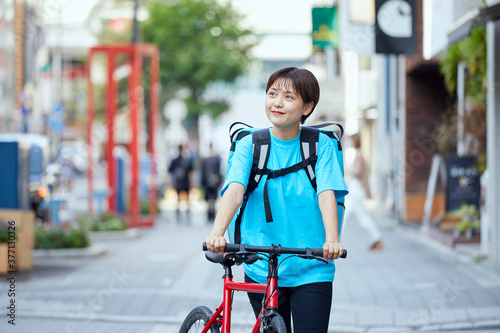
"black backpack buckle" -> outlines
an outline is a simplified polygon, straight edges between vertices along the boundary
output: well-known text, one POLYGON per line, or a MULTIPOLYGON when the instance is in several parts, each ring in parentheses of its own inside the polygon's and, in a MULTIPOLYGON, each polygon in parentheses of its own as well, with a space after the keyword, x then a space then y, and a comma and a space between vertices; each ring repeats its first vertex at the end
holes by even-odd
POLYGON ((269 172, 268 179, 270 178, 274 178, 281 177, 283 174, 283 170, 281 169, 279 170, 273 170, 269 172))

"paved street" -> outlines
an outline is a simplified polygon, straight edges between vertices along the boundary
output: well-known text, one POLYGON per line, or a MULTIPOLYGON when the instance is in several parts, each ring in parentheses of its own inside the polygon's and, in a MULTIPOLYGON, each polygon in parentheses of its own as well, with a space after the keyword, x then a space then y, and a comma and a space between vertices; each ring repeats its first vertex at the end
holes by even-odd
MULTIPOLYGON (((0 332, 66 333, 127 332, 142 333, 177 332, 184 317, 196 304, 215 308, 221 300, 223 270, 219 266, 206 261, 201 250, 201 243, 210 230, 204 219, 205 215, 201 209, 193 211, 191 225, 177 225, 173 211, 167 209, 160 216, 154 228, 141 230, 141 236, 137 238, 93 241, 94 248, 105 247, 106 254, 95 257, 35 257, 33 271, 18 273, 16 277, 16 326, 9 325, 6 315, 1 316, 0 332)), ((443 331, 500 332, 500 274, 483 263, 477 263, 422 236, 415 230, 399 226, 385 218, 380 218, 384 239, 384 250, 376 252, 367 251, 367 235, 353 222, 344 229, 343 242, 349 253, 348 260, 338 261, 333 310, 330 323, 330 332, 384 332, 443 331)), ((245 294, 238 294, 234 306, 234 332, 249 332, 252 316, 245 294)), ((6 313, 8 281, 3 278, 0 283, 0 306, 6 313)), ((241 269, 236 269, 236 278, 241 278, 241 269)))

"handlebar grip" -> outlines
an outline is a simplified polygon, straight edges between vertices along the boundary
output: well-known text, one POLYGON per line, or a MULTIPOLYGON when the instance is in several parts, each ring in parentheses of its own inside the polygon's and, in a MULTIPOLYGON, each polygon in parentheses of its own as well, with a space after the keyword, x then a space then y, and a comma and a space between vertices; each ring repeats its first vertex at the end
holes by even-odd
POLYGON ((239 252, 241 249, 240 244, 226 243, 225 248, 225 252, 239 252))
MULTIPOLYGON (((312 248, 311 251, 312 254, 319 257, 323 257, 323 249, 321 248, 312 248)), ((348 250, 344 249, 342 255, 341 254, 340 258, 345 259, 347 256, 347 251, 348 250)))
MULTIPOLYGON (((240 251, 240 245, 238 244, 226 243, 225 247, 224 252, 236 252, 240 251)), ((206 242, 203 242, 202 249, 203 251, 207 251, 208 250, 206 242)))

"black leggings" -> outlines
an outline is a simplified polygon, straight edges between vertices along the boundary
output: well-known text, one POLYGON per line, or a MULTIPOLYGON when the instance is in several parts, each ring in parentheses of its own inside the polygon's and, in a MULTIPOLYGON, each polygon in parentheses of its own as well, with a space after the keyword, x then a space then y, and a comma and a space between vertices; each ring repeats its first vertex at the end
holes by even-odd
MULTIPOLYGON (((293 314, 293 325, 295 333, 326 333, 328 328, 332 299, 332 282, 320 282, 294 287, 278 287, 278 299, 279 307, 278 311, 283 318, 287 328, 287 332, 291 333, 291 314, 293 314)), ((262 307, 263 294, 253 293, 248 293, 249 299, 256 317, 258 316, 262 307)), ((245 282, 255 282, 247 276, 245 274, 245 282)))

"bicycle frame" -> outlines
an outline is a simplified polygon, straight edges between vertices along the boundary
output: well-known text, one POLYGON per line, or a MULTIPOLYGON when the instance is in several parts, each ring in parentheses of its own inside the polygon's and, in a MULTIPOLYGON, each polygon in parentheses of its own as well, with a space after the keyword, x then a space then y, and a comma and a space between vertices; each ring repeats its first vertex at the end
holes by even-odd
MULTIPOLYGON (((231 318, 232 292, 235 291, 240 291, 265 294, 265 300, 269 299, 269 302, 266 302, 267 305, 263 307, 258 317, 252 330, 252 333, 257 333, 260 331, 261 321, 261 317, 264 311, 270 314, 277 312, 278 306, 278 280, 276 270, 269 270, 273 272, 269 278, 267 284, 252 283, 233 281, 232 269, 229 265, 225 267, 223 298, 222 302, 205 326, 202 333, 206 333, 214 323, 222 324, 222 328, 221 333, 230 333, 231 318), (220 318, 220 313, 223 313, 222 320, 220 318)), ((277 256, 272 253, 269 257, 269 268, 273 265, 277 265, 277 256)))

